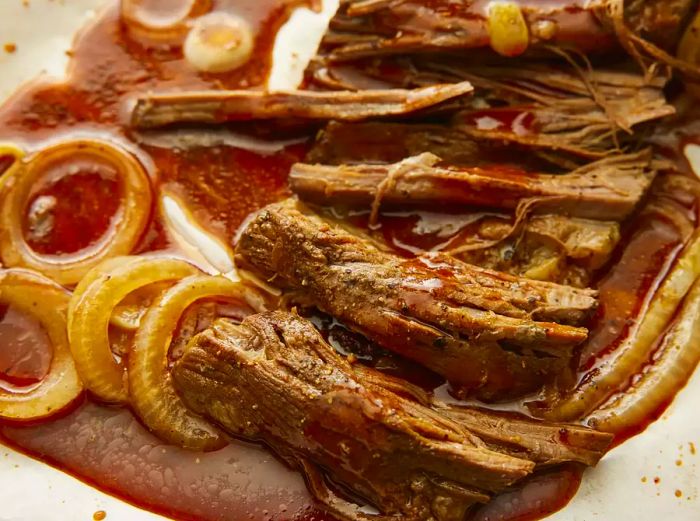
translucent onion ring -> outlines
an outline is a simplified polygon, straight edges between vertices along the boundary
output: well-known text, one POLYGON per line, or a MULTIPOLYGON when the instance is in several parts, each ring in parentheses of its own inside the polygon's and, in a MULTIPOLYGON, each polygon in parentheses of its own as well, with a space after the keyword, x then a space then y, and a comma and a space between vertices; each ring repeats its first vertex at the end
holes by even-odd
POLYGON ((641 424, 664 406, 680 387, 686 383, 694 371, 700 360, 700 296, 700 281, 696 281, 685 299, 678 319, 666 334, 658 349, 650 366, 635 383, 622 394, 613 399, 589 416, 587 424, 599 430, 617 433, 641 424))
POLYGON ((39 321, 45 329, 53 347, 53 354, 48 373, 39 384, 25 392, 12 392, 0 388, 0 418, 21 421, 36 420, 48 417, 62 410, 77 398, 82 392, 83 388, 71 355, 66 330, 66 313, 71 294, 59 285, 39 274, 23 269, 9 269, 0 271, 0 302, 9 305, 39 321))
POLYGON ((255 293, 250 287, 219 276, 196 275, 182 280, 164 292, 147 311, 137 332, 128 362, 129 389, 132 407, 147 427, 159 437, 169 442, 189 449, 210 450, 220 447, 223 441, 219 433, 205 420, 189 411, 177 394, 173 386, 168 365, 168 351, 173 334, 182 315, 189 306, 198 300, 205 298, 223 297, 236 299, 254 306, 256 302, 255 293))
MULTIPOLYGON (((111 270, 117 267, 122 266, 131 259, 135 259, 136 257, 121 256, 102 261, 99 265, 92 269, 83 277, 75 288, 74 293, 80 293, 99 277, 106 274, 111 270)), ((128 331, 135 331, 138 327, 140 318, 134 311, 132 306, 117 305, 110 316, 110 324, 121 328, 128 331)), ((74 298, 70 303, 68 312, 69 324, 72 314, 72 309, 76 301, 74 298)))
POLYGON ((612 394, 621 391, 630 379, 641 370, 650 358, 652 349, 656 341, 669 325, 679 305, 700 274, 700 231, 696 231, 673 267, 652 298, 641 320, 600 371, 600 374, 586 380, 543 416, 544 418, 559 421, 571 421, 589 414, 612 394))
POLYGON ((39 151, 14 166, 3 178, 0 196, 0 255, 7 266, 29 268, 40 272, 63 285, 74 285, 95 265, 106 258, 130 253, 143 233, 150 217, 152 200, 152 192, 149 178, 140 163, 130 154, 112 144, 95 140, 74 140, 61 143, 39 151), (53 256, 40 254, 31 249, 24 239, 22 221, 27 203, 34 187, 56 162, 70 159, 74 155, 95 157, 99 162, 111 164, 121 177, 123 189, 122 204, 114 217, 109 231, 96 244, 70 255, 53 256))
POLYGON ((7 157, 12 158, 12 163, 8 165, 4 171, 0 171, 0 187, 3 182, 11 177, 11 173, 16 170, 25 154, 23 150, 11 143, 0 143, 0 159, 7 157))
POLYGON ((130 256, 109 260, 102 265, 95 267, 77 287, 70 302, 68 318, 68 330, 71 351, 77 368, 86 388, 102 401, 120 404, 128 402, 128 395, 123 365, 116 361, 110 348, 108 333, 108 327, 113 310, 124 297, 136 289, 155 282, 180 279, 198 273, 197 269, 183 260, 168 258, 130 256))
POLYGON ((180 3, 179 9, 168 17, 158 17, 156 13, 150 13, 143 6, 144 0, 121 0, 121 17, 131 36, 140 40, 144 43, 150 43, 163 45, 176 44, 184 38, 188 30, 188 21, 201 15, 211 10, 211 0, 171 0, 171 3, 180 3))

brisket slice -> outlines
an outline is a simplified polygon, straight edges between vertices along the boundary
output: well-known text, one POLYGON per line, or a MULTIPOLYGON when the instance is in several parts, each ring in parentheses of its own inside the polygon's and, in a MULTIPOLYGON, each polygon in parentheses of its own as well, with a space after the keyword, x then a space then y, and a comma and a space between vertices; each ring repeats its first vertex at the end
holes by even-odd
POLYGON ((237 267, 249 270, 289 292, 297 302, 314 306, 336 317, 382 346, 425 365, 465 390, 471 390, 486 399, 516 395, 538 388, 543 381, 566 368, 573 347, 586 338, 586 329, 558 323, 578 324, 596 307, 596 292, 524 279, 471 266, 446 255, 433 255, 411 259, 404 259, 378 249, 370 242, 320 218, 292 199, 262 209, 241 233, 236 252, 237 267))
MULTIPOLYGON (((367 1, 345 0, 331 23, 321 46, 331 60, 338 61, 388 54, 439 51, 454 51, 490 47, 491 39, 488 24, 488 2, 454 2, 447 0, 436 0, 428 3, 414 0, 382 1, 367 1)), ((614 47, 616 40, 613 31, 601 25, 592 9, 570 9, 579 2, 571 1, 548 6, 544 8, 529 7, 525 13, 525 22, 528 27, 529 41, 521 50, 551 44, 577 48, 582 51, 605 50, 614 47)))
POLYGON ((365 386, 385 389, 432 409, 439 414, 460 424, 495 450, 533 461, 540 467, 571 461, 594 466, 604 454, 611 442, 613 436, 580 425, 546 422, 515 413, 501 412, 481 408, 445 403, 423 389, 397 377, 386 374, 360 364, 354 364, 353 369, 365 386))
POLYGON ((479 166, 488 161, 490 151, 494 157, 499 154, 502 163, 505 146, 492 150, 471 136, 445 125, 436 124, 372 121, 350 123, 331 121, 317 135, 313 145, 305 159, 306 163, 333 165, 391 163, 429 151, 440 157, 446 162, 455 165, 479 166))
POLYGON ((409 90, 401 89, 323 92, 307 91, 288 91, 270 92, 245 90, 237 91, 200 91, 142 95, 137 100, 131 116, 131 126, 139 128, 151 128, 177 123, 220 123, 267 119, 332 119, 353 121, 375 117, 406 114, 435 106, 471 93, 473 89, 467 81, 444 85, 437 85, 409 90))
MULTIPOLYGON (((415 0, 344 0, 323 41, 323 50, 332 61, 343 61, 378 55, 435 51, 457 51, 470 49, 494 47, 488 22, 490 5, 487 1, 457 2, 446 0, 434 0, 428 3, 415 0)), ((553 46, 585 52, 601 52, 621 49, 625 42, 617 42, 623 36, 617 33, 609 5, 617 2, 608 0, 550 2, 543 6, 536 2, 521 0, 512 3, 519 4, 529 35, 525 46, 514 49, 515 53, 553 46)), ((689 14, 697 4, 696 0, 628 0, 623 2, 625 22, 630 31, 672 51, 681 35, 689 14)))
MULTIPOLYGON (((173 370, 173 381, 189 407, 219 423, 232 434, 266 443, 292 466, 306 473, 313 494, 335 514, 346 519, 369 519, 329 490, 321 473, 325 473, 332 482, 368 500, 381 511, 382 519, 461 521, 472 504, 483 501, 529 474, 536 466, 525 451, 522 458, 511 453, 518 442, 499 451, 499 440, 532 431, 532 447, 538 447, 537 438, 552 428, 543 423, 538 431, 533 421, 511 422, 490 418, 487 411, 454 418, 395 393, 377 377, 366 385, 354 368, 325 342, 311 323, 293 314, 280 311, 247 317, 240 326, 222 319, 193 339, 173 370), (501 429, 486 442, 471 432, 470 425, 486 433, 501 429)), ((611 437, 592 433, 591 463, 601 456, 611 437)), ((561 445, 561 460, 567 460, 565 442, 551 439, 543 445, 561 445)), ((585 428, 570 427, 585 438, 585 428)), ((582 460, 572 452, 572 461, 582 460)))
POLYGON ((537 198, 541 200, 532 209, 540 213, 564 213, 571 216, 601 220, 622 220, 631 214, 650 185, 654 175, 649 150, 640 153, 612 156, 592 163, 564 175, 536 174, 524 174, 520 171, 493 167, 460 167, 442 166, 439 158, 428 152, 391 165, 351 165, 347 166, 296 164, 291 168, 290 181, 291 189, 303 198, 318 203, 335 203, 369 205, 378 200, 393 204, 458 204, 515 210, 522 201, 537 198))
POLYGON ((668 77, 635 72, 605 69, 593 70, 567 66, 556 67, 529 63, 513 67, 506 65, 475 65, 454 59, 415 56, 383 59, 378 63, 363 63, 350 66, 324 63, 322 57, 312 63, 307 71, 311 80, 325 88, 365 88, 366 78, 390 79, 387 85, 416 86, 468 81, 477 89, 469 106, 455 116, 450 129, 465 134, 480 143, 512 143, 535 150, 548 150, 577 157, 591 159, 603 157, 634 141, 634 131, 642 124, 673 114, 675 109, 666 99, 663 90, 668 77), (350 67, 353 74, 343 72, 350 67))

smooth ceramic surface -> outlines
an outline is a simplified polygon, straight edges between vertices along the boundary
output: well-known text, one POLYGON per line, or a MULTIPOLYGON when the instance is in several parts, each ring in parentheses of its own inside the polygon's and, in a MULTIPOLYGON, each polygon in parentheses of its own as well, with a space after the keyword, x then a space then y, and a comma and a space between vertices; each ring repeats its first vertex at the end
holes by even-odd
MULTIPOLYGON (((579 493, 564 510, 550 517, 549 521, 580 521, 599 520, 630 521, 700 521, 700 455, 691 454, 690 443, 700 447, 700 418, 696 406, 700 400, 700 370, 695 376, 659 421, 642 433, 609 453, 599 465, 586 473, 579 493)), ((75 32, 93 16, 106 0, 0 0, 0 99, 4 99, 23 83, 42 73, 60 78, 66 66, 68 50, 75 32), (17 51, 11 54, 2 50, 5 43, 16 43, 17 51)), ((154 521, 165 518, 141 510, 100 492, 59 471, 0 445, 0 521, 89 521, 98 509, 107 512, 107 521, 154 521)), ((275 66, 269 84, 273 88, 290 87, 298 82, 306 62, 317 44, 337 0, 324 1, 324 13, 317 15, 305 10, 297 12, 279 34, 275 54, 275 66)), ((686 151, 691 161, 695 161, 700 173, 700 153, 693 149, 686 151)))

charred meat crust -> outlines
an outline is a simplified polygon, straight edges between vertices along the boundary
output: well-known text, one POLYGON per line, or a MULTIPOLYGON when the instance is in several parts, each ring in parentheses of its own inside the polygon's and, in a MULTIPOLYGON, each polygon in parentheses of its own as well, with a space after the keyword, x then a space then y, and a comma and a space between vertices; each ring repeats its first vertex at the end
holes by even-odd
POLYGON ((475 391, 483 398, 511 396, 531 391, 566 367, 573 348, 587 337, 587 329, 558 323, 580 324, 596 306, 596 292, 521 278, 472 266, 444 254, 405 259, 380 250, 369 241, 323 220, 294 199, 268 206, 258 213, 241 233, 236 252, 236 264, 290 292, 290 297, 300 303, 312 305, 336 317, 382 346, 425 365, 463 389, 475 391))

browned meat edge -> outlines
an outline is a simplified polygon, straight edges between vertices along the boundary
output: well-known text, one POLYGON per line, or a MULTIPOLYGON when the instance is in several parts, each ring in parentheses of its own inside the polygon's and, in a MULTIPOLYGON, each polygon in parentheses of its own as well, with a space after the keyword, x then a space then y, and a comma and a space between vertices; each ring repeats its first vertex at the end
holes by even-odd
POLYGON ((202 123, 213 124, 247 120, 296 118, 303 119, 332 119, 353 121, 375 117, 404 114, 428 108, 471 93, 473 89, 467 81, 452 84, 438 85, 414 89, 400 89, 322 92, 306 91, 271 92, 243 90, 239 91, 200 91, 142 95, 137 100, 131 116, 131 126, 139 128, 150 128, 177 123, 202 123))
MULTIPOLYGON (((396 519, 459 521, 473 503, 488 501, 490 496, 529 474, 535 466, 526 453, 522 458, 511 454, 511 447, 501 452, 493 439, 485 443, 471 432, 469 425, 484 424, 483 431, 493 430, 493 420, 485 413, 450 417, 395 393, 376 376, 368 386, 349 363, 332 349, 309 322, 289 313, 274 312, 249 317, 240 325, 221 320, 193 339, 173 370, 174 383, 185 400, 194 410, 211 418, 235 435, 265 442, 291 465, 306 473, 313 493, 334 513, 346 519, 365 519, 362 515, 332 493, 317 475, 324 470, 333 480, 370 501, 385 515, 396 519)), ((528 421, 499 424, 504 431, 503 439, 513 432, 526 432, 528 421)), ((591 452, 603 453, 610 438, 605 435, 595 435, 591 452)), ((575 431, 593 432, 574 426, 575 431)), ((546 423, 539 430, 547 431, 546 423)))
POLYGON ((477 391, 480 396, 488 398, 518 394, 537 388, 546 380, 566 367, 572 348, 587 337, 586 329, 553 322, 580 323, 596 306, 596 292, 520 278, 471 266, 446 255, 434 255, 408 260, 379 250, 368 241, 324 221, 293 199, 267 207, 258 213, 241 233, 236 252, 236 264, 291 292, 290 296, 299 303, 313 305, 338 318, 384 347, 421 363, 463 388, 477 391))
MULTIPOLYGON (((434 1, 427 5, 423 2, 407 0, 347 0, 342 2, 338 12, 331 22, 329 32, 324 36, 323 49, 331 60, 340 61, 387 54, 445 51, 455 51, 493 46, 487 12, 467 2, 456 3, 445 0, 434 1)), ((550 45, 582 52, 598 52, 627 49, 629 45, 618 25, 617 3, 624 4, 624 10, 619 16, 624 16, 627 30, 667 49, 673 50, 681 35, 689 16, 697 4, 696 0, 635 0, 622 2, 602 0, 590 3, 584 8, 565 2, 541 8, 522 2, 523 19, 529 33, 527 49, 541 51, 550 45)))
POLYGON ((654 177, 649 150, 639 153, 614 156, 597 161, 564 175, 536 174, 512 174, 499 168, 442 166, 438 157, 428 153, 413 157, 391 165, 367 165, 329 166, 297 163, 291 169, 290 182, 292 190, 303 198, 318 203, 336 203, 369 205, 379 196, 383 202, 402 205, 419 204, 460 204, 476 206, 514 209, 524 200, 537 198, 541 200, 532 210, 542 213, 561 213, 577 217, 601 220, 622 220, 631 214, 650 185, 654 177))

